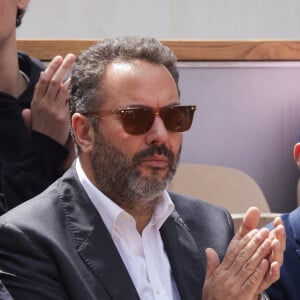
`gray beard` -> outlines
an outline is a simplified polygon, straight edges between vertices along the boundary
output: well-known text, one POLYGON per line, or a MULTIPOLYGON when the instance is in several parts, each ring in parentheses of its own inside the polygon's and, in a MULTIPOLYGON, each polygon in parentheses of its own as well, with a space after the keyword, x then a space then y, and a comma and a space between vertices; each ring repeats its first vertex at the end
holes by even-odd
POLYGON ((127 210, 146 209, 154 206, 158 198, 166 188, 173 177, 175 173, 180 155, 180 150, 177 156, 165 146, 151 146, 147 149, 136 154, 131 160, 108 141, 104 139, 103 135, 95 131, 94 151, 92 155, 92 167, 94 172, 97 188, 115 202, 121 207, 127 210), (168 171, 164 178, 160 178, 158 169, 152 168, 150 176, 142 176, 138 170, 138 163, 144 158, 155 153, 163 154, 167 156, 169 160, 168 171))

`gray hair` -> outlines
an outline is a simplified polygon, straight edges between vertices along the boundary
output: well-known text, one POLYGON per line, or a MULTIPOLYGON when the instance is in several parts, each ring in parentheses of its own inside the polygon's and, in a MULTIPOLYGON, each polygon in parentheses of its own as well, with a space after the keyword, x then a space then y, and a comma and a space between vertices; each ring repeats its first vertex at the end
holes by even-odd
POLYGON ((69 91, 70 116, 77 112, 84 114, 99 110, 102 102, 101 95, 102 97, 102 80, 107 67, 115 61, 129 61, 139 59, 155 64, 164 65, 168 70, 174 79, 179 93, 178 81, 179 77, 177 66, 177 59, 171 49, 164 45, 154 38, 120 37, 121 38, 106 39, 102 42, 96 43, 88 49, 80 54, 73 67, 69 91))

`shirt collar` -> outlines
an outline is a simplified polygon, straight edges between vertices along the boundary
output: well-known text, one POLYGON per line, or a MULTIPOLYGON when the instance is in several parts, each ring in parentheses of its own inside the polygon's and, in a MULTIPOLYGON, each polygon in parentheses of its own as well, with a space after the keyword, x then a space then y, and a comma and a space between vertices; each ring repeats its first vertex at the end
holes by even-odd
MULTIPOLYGON (((115 229, 117 220, 121 214, 133 218, 127 212, 110 199, 97 188, 89 179, 86 175, 81 165, 79 158, 76 158, 76 171, 78 175, 80 181, 82 185, 88 196, 103 220, 107 228, 112 236, 115 229)), ((158 231, 166 220, 171 214, 174 209, 174 204, 171 199, 167 191, 164 191, 160 200, 157 204, 153 215, 151 219, 149 225, 154 225, 158 231)))

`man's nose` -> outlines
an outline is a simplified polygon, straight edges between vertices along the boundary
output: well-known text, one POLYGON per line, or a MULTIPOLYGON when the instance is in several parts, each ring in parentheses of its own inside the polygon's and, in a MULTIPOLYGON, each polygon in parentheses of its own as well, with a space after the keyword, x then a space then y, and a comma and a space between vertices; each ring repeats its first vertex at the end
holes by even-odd
POLYGON ((158 145, 164 144, 167 140, 169 135, 169 131, 167 130, 163 121, 159 114, 156 114, 154 118, 154 121, 151 127, 147 133, 146 134, 146 143, 148 144, 152 144, 154 143, 158 145))

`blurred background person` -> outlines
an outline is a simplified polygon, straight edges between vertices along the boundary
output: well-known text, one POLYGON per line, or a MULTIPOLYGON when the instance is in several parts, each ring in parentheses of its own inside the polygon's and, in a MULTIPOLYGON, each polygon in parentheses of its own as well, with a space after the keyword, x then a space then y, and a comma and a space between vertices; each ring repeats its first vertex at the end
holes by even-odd
POLYGON ((70 54, 64 59, 56 56, 43 73, 44 67, 42 63, 26 54, 17 51, 16 38, 16 27, 20 26, 23 16, 30 0, 0 0, 0 141, 0 213, 19 204, 41 192, 57 178, 61 175, 63 163, 71 152, 67 148, 70 143, 69 132, 70 128, 68 115, 67 94, 67 88, 68 82, 64 83, 64 79, 75 59, 74 55, 70 54), (42 72, 39 84, 37 84, 42 72))
MULTIPOLYGON (((284 254, 284 262, 281 268, 281 275, 279 280, 271 286, 268 292, 272 300, 299 300, 300 290, 299 280, 300 274, 300 207, 297 207, 296 209, 289 213, 282 215, 281 218, 284 224, 286 231, 286 250, 284 254)), ((299 169, 300 169, 300 143, 298 142, 294 147, 293 155, 299 169)), ((299 181, 297 194, 299 195, 299 181)), ((272 225, 267 226, 272 228, 272 225)))

